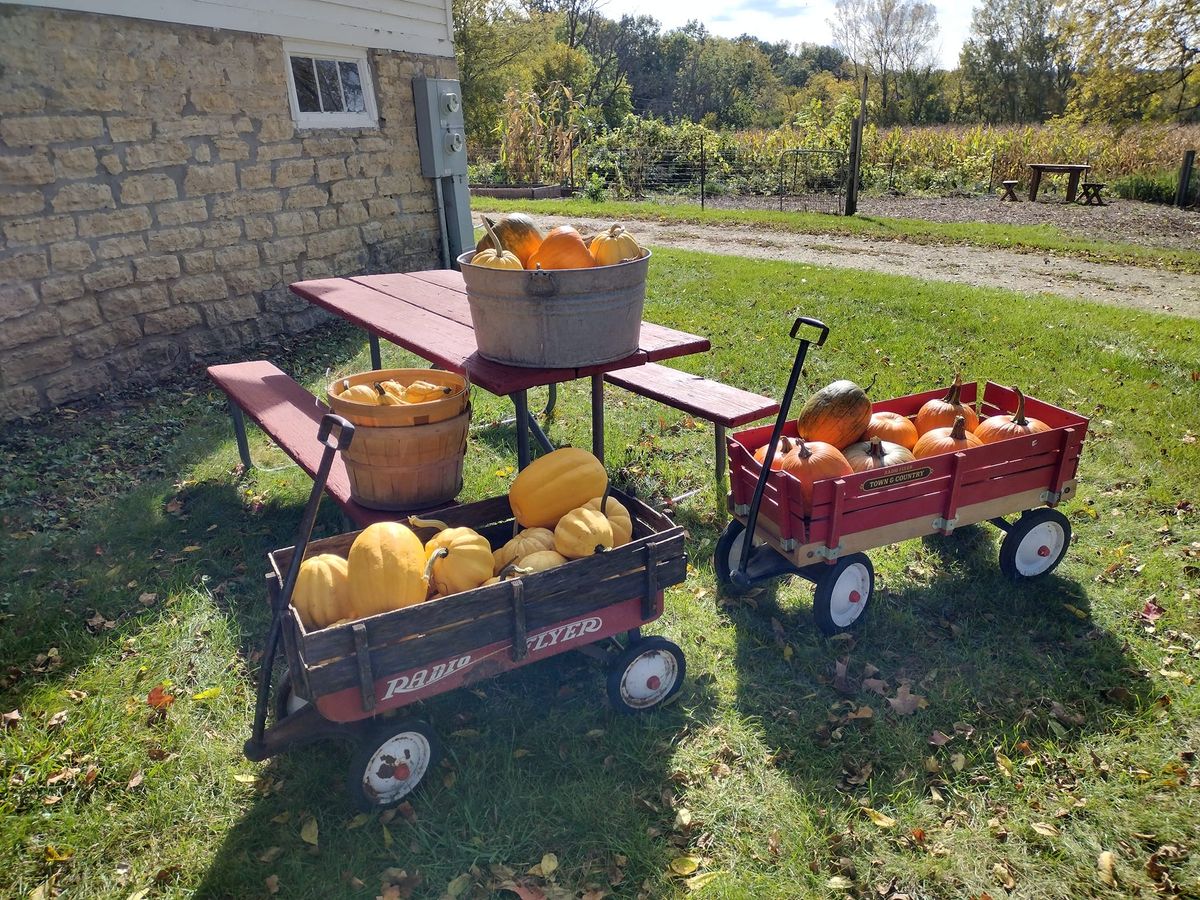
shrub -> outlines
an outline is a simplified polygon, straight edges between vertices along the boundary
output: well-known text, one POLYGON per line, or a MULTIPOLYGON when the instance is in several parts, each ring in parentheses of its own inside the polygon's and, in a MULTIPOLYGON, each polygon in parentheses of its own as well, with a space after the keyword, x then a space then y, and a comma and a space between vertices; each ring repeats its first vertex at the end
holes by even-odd
POLYGON ((1115 179, 1112 183, 1112 191, 1121 198, 1153 203, 1170 204, 1174 203, 1178 182, 1177 174, 1167 172, 1161 172, 1156 174, 1135 174, 1115 179))

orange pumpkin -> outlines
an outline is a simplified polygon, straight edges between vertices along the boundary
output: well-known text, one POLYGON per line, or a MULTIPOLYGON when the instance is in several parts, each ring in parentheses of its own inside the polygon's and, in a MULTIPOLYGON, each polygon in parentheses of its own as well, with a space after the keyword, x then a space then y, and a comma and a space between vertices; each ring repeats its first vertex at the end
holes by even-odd
POLYGON ((877 437, 883 441, 897 444, 911 451, 919 436, 916 427, 910 419, 898 413, 887 411, 872 413, 869 424, 859 440, 867 441, 877 437))
MULTIPOLYGON (((497 243, 517 257, 523 267, 528 267, 528 260, 542 243, 542 235, 530 217, 521 213, 509 213, 497 223, 483 216, 485 232, 476 245, 476 253, 489 249, 499 250, 497 243)), ((478 265, 477 260, 472 261, 478 265)))
POLYGON ((1049 431, 1050 427, 1045 423, 1035 418, 1026 418, 1025 413, 1025 397, 1019 389, 1014 387, 1018 400, 1016 411, 1011 415, 1005 413, 992 416, 982 421, 974 431, 983 443, 990 443, 1011 438, 1049 431))
POLYGON ((795 477, 800 483, 805 515, 811 514, 814 483, 822 479, 850 475, 853 471, 839 449, 831 444, 820 441, 805 441, 802 437, 795 448, 782 460, 781 469, 795 477))
MULTIPOLYGON (((780 470, 784 457, 794 449, 796 445, 796 441, 788 436, 781 436, 774 455, 771 466, 772 470, 780 470)), ((754 450, 753 457, 760 466, 764 464, 767 448, 766 444, 754 450)))
POLYGON ((952 427, 934 428, 921 436, 913 450, 914 457, 921 458, 982 446, 982 441, 973 433, 966 430, 964 417, 958 415, 952 427))
POLYGON ((965 420, 965 430, 973 432, 979 421, 978 416, 973 408, 961 402, 960 398, 962 386, 961 376, 957 373, 945 397, 927 401, 918 412, 915 421, 917 431, 921 436, 933 429, 952 426, 959 416, 965 420))
POLYGON ((527 269, 573 269, 594 267, 596 263, 582 237, 576 229, 568 225, 564 225, 550 231, 537 249, 527 260, 527 269))

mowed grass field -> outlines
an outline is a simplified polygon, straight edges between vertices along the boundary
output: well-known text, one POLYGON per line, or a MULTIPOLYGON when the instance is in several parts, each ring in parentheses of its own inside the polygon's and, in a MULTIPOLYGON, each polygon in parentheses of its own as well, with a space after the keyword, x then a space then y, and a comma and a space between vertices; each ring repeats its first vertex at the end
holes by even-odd
MULTIPOLYGON (((350 749, 330 742, 255 765, 242 758, 267 620, 265 552, 291 543, 310 482, 258 433, 250 441, 259 467, 241 476, 223 399, 200 375, 12 426, 2 436, 0 618, 0 895, 90 897, 512 897, 501 886, 525 878, 524 897, 770 897, 1055 898, 1200 895, 1198 720, 1200 549, 1200 325, 1188 320, 864 273, 655 249, 646 318, 712 337, 713 352, 679 361, 681 367, 778 397, 795 349, 786 332, 796 314, 820 316, 833 330, 826 346, 810 354, 800 394, 848 376, 883 397, 938 387, 954 376, 1000 382, 1091 417, 1077 496, 1064 506, 1076 536, 1062 566, 1044 582, 1013 586, 997 570, 998 533, 988 525, 872 551, 877 577, 875 607, 852 638, 826 640, 813 627, 808 583, 789 578, 738 599, 719 595, 711 555, 724 521, 716 491, 704 490, 675 510, 688 535, 689 578, 667 592, 665 615, 648 629, 680 643, 690 669, 676 702, 641 718, 620 717, 606 704, 602 668, 574 653, 433 699, 410 711, 432 723, 444 741, 447 759, 401 812, 359 816, 345 798, 350 749), (155 687, 176 699, 159 711, 146 701, 155 687), (891 702, 904 688, 921 699, 912 710, 891 702)), ((613 478, 657 500, 711 483, 712 435, 708 425, 608 388, 608 466, 613 478)), ((463 500, 504 493, 516 457, 506 401, 477 392, 463 500)), ((336 324, 299 339, 258 349, 318 393, 332 376, 368 368, 363 336, 336 324)), ((556 442, 590 447, 586 384, 566 385, 548 431, 556 442)), ((317 533, 334 534, 342 525, 327 503, 317 533)), ((414 361, 392 350, 385 365, 414 361)))

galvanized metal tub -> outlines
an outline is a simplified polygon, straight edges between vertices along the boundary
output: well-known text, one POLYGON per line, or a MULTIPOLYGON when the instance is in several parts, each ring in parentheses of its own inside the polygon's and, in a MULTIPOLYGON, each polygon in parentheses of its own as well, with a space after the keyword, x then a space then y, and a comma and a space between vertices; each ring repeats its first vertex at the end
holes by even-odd
POLYGON ((645 250, 639 259, 585 269, 518 271, 471 266, 474 250, 457 257, 464 278, 479 354, 487 359, 515 366, 543 368, 573 368, 605 363, 626 357, 638 350, 650 251, 645 250))

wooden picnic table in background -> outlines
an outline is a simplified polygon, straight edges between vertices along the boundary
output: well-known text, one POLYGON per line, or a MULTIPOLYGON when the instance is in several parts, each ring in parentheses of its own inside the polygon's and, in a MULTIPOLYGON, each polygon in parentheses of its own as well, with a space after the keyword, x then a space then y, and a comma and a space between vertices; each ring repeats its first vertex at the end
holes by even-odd
POLYGON ((1086 164, 1030 163, 1029 167, 1032 171, 1030 184, 1029 197, 1030 201, 1036 201, 1041 180, 1044 173, 1059 173, 1068 174, 1068 180, 1066 202, 1072 202, 1076 199, 1080 178, 1090 170, 1091 166, 1086 164))

